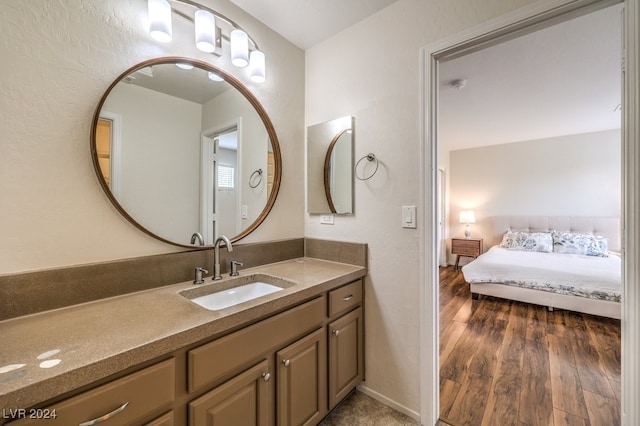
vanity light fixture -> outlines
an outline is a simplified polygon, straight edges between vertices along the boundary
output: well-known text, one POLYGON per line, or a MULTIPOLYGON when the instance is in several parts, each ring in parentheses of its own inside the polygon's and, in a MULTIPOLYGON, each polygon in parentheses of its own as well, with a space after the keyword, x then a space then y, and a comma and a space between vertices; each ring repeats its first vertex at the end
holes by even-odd
POLYGON ((248 37, 247 33, 241 30, 237 29, 232 31, 231 32, 230 36, 231 54, 231 60, 233 64, 238 67, 246 67, 249 63, 249 58, 248 37))
POLYGON ((210 53, 215 51, 216 45, 215 36, 216 38, 216 32, 215 17, 211 12, 201 9, 196 11, 194 16, 195 34, 195 39, 196 47, 201 51, 210 53))
POLYGON ((175 65, 179 68, 186 70, 190 70, 194 68, 194 67, 192 64, 188 63, 176 63, 175 65))
POLYGON ((148 0, 149 28, 149 33, 151 37, 160 42, 167 43, 172 40, 171 6, 167 0, 148 0))
POLYGON ((266 78, 265 73, 265 54, 261 51, 255 50, 250 53, 250 59, 249 63, 250 69, 250 77, 252 81, 257 83, 261 83, 265 82, 266 78))
POLYGON ((232 64, 237 67, 248 67, 250 80, 256 83, 263 83, 266 79, 266 63, 265 54, 258 47, 256 42, 236 23, 215 11, 192 0, 148 0, 149 35, 154 39, 165 43, 172 41, 172 13, 193 23, 196 47, 202 51, 220 56, 223 40, 228 41, 231 60, 232 64), (193 16, 185 12, 185 6, 195 9, 193 16))

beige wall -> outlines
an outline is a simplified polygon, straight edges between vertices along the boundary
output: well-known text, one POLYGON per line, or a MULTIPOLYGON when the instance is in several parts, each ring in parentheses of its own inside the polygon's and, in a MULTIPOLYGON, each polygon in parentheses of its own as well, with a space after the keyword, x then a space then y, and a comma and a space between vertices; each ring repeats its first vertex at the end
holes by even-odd
POLYGON ((3 1, 0 17, 0 122, 0 274, 57 267, 176 251, 181 249, 157 241, 138 231, 118 214, 100 188, 91 163, 89 143, 91 121, 97 104, 111 82, 132 65, 153 57, 179 55, 208 61, 232 73, 247 85, 269 113, 281 143, 284 166, 280 194, 272 212, 263 225, 244 241, 261 241, 304 236, 303 202, 304 126, 304 53, 300 50, 225 0, 200 0, 205 4, 238 22, 257 40, 267 56, 267 82, 260 85, 250 83, 245 70, 232 67, 227 60, 200 52, 194 46, 191 27, 182 20, 174 19, 174 42, 165 45, 151 40, 145 30, 146 2, 141 0, 74 1, 70 0, 3 1))
POLYGON ((532 2, 527 0, 419 1, 402 0, 311 49, 306 51, 306 124, 313 124, 347 115, 355 116, 355 161, 371 151, 380 159, 380 168, 373 178, 365 182, 356 180, 354 216, 336 216, 334 225, 322 225, 318 215, 306 215, 305 237, 364 242, 369 244, 369 276, 366 283, 366 389, 402 409, 415 415, 419 410, 419 239, 417 230, 401 229, 401 206, 419 204, 420 118, 420 48, 532 2))

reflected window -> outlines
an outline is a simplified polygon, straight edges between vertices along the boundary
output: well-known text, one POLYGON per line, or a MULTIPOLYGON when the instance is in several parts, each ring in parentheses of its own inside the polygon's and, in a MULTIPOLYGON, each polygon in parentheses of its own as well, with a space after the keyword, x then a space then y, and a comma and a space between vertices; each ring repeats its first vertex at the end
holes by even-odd
POLYGON ((220 165, 218 168, 218 190, 230 190, 234 189, 234 177, 235 171, 234 167, 227 165, 220 165))

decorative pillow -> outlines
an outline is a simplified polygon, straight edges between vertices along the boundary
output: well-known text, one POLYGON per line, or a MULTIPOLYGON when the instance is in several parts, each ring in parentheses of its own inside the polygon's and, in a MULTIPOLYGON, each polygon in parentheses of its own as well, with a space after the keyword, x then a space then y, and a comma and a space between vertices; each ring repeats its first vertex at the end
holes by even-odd
POLYGON ((606 238, 589 234, 566 232, 562 232, 553 230, 551 234, 553 239, 553 251, 558 253, 571 254, 576 254, 603 257, 608 257, 608 242, 606 238))
POLYGON ((507 231, 504 235, 500 247, 515 250, 545 252, 549 253, 553 251, 553 240, 551 234, 547 232, 517 232, 507 231))

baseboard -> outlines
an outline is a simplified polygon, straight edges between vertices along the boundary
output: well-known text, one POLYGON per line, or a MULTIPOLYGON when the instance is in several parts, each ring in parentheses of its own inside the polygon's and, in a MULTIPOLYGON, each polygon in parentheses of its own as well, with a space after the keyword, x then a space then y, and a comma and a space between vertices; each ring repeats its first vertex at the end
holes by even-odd
POLYGON ((414 411, 379 393, 369 388, 362 384, 357 386, 357 390, 370 397, 412 418, 417 421, 420 421, 420 415, 418 412, 414 411))

